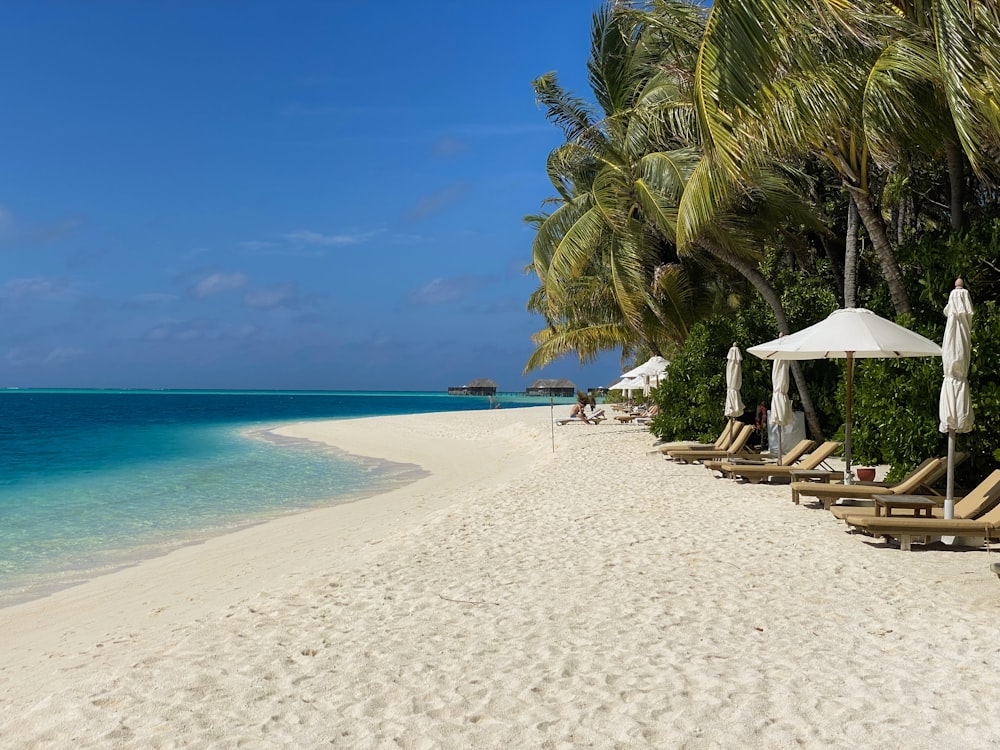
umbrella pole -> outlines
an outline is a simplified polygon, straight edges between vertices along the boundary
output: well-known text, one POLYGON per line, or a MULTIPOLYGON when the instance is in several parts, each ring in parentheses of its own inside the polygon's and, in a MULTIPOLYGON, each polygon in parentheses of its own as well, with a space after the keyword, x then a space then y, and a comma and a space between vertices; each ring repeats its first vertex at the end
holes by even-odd
POLYGON ((555 422, 554 413, 554 400, 552 396, 550 396, 550 430, 551 436, 552 452, 555 452, 554 427, 555 422))
POLYGON ((946 493, 944 508, 944 519, 952 519, 954 516, 954 480, 955 458, 955 449, 956 435, 954 430, 948 430, 948 441, 946 493))
POLYGON ((851 470, 851 436, 852 414, 852 399, 853 381, 854 359, 854 352, 846 352, 847 358, 846 412, 844 449, 845 453, 845 461, 844 484, 853 484, 853 474, 851 470))

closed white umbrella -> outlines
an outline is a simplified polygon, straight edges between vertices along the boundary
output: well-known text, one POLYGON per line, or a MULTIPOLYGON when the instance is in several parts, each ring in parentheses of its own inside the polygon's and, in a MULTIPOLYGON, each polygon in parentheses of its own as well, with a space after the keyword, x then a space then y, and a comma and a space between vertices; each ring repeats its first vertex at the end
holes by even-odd
POLYGON ((826 358, 845 358, 847 362, 845 425, 845 483, 852 482, 850 436, 852 420, 852 399, 854 358, 914 357, 919 356, 941 356, 941 347, 934 342, 904 327, 883 318, 864 308, 846 308, 835 311, 822 321, 795 333, 749 348, 748 352, 764 359, 804 360, 826 358))
POLYGON ((954 481, 955 435, 959 432, 970 432, 974 424, 974 415, 971 405, 967 379, 971 355, 971 319, 974 313, 969 293, 965 288, 962 280, 958 278, 944 310, 947 320, 942 344, 943 380, 939 403, 940 431, 948 434, 947 486, 944 513, 946 519, 953 518, 954 504, 954 481))
POLYGON ((726 396, 724 410, 725 416, 732 418, 742 417, 745 409, 741 396, 740 390, 742 386, 742 373, 741 369, 742 353, 735 342, 727 353, 726 372, 726 396))
POLYGON ((792 423, 793 417, 791 402, 788 394, 790 365, 788 360, 774 359, 772 369, 772 396, 769 417, 769 422, 777 427, 778 443, 778 460, 781 461, 783 455, 782 438, 783 427, 792 423))

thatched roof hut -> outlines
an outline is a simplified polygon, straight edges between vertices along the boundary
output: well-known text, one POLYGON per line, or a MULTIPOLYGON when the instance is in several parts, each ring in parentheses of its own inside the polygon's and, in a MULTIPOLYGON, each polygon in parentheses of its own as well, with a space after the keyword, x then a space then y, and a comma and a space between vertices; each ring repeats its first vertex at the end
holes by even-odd
POLYGON ((540 379, 533 382, 526 390, 526 395, 533 396, 547 396, 570 397, 575 396, 576 388, 574 383, 566 379, 540 379))
POLYGON ((497 389, 497 384, 493 381, 489 379, 481 378, 472 381, 466 385, 448 388, 448 393, 451 395, 495 396, 497 389))

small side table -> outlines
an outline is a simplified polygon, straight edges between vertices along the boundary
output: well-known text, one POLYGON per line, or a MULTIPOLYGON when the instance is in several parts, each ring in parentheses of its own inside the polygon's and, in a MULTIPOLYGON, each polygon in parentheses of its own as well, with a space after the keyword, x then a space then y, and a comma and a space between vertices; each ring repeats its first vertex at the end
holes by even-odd
POLYGON ((916 495, 880 496, 874 496, 875 504, 875 515, 881 517, 883 509, 886 517, 891 516, 894 509, 907 509, 912 510, 915 517, 931 517, 932 508, 940 506, 935 500, 929 497, 916 495))
POLYGON ((826 470, 818 469, 814 470, 800 469, 790 469, 789 474, 792 481, 817 481, 823 483, 831 483, 834 481, 839 481, 843 479, 843 471, 826 470))

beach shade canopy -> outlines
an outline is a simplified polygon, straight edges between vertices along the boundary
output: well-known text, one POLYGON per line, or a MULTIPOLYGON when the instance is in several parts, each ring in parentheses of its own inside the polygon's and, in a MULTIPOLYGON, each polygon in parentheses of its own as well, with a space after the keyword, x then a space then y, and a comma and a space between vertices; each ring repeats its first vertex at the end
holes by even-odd
POLYGON ((772 394, 769 418, 769 422, 778 427, 778 460, 781 460, 783 452, 781 442, 782 430, 781 428, 793 422, 793 416, 791 402, 788 394, 790 361, 782 359, 774 359, 772 367, 772 394))
POLYGON ((738 346, 734 343, 727 354, 726 369, 726 396, 724 410, 725 417, 737 418, 742 416, 745 409, 741 396, 740 390, 742 386, 742 372, 741 367, 742 355, 738 346))
POLYGON ((669 364, 669 361, 662 357, 658 356, 653 356, 644 363, 622 374, 622 378, 641 377, 647 376, 654 377, 661 377, 669 364))
POLYGON ((661 356, 654 356, 645 362, 623 373, 619 382, 633 381, 635 385, 623 386, 617 384, 611 389, 642 390, 645 396, 649 395, 651 388, 659 385, 660 381, 665 375, 665 371, 670 362, 661 356))
POLYGON ((954 506, 954 472, 955 434, 959 432, 969 432, 974 424, 974 415, 971 406, 967 379, 971 355, 971 320, 973 313, 971 298, 962 281, 958 279, 944 310, 947 320, 942 344, 943 378, 939 404, 940 432, 948 433, 947 487, 945 505, 945 518, 952 518, 954 506))
POLYGON ((851 469, 850 436, 852 417, 853 366, 856 358, 887 358, 933 356, 942 356, 941 348, 935 342, 891 321, 887 320, 864 308, 846 308, 835 311, 822 321, 795 333, 751 347, 746 351, 760 358, 774 360, 847 359, 845 426, 845 484, 852 481, 851 469))
POLYGON ((609 387, 609 390, 624 390, 629 391, 639 389, 643 387, 643 378, 635 377, 623 377, 619 381, 609 387))

